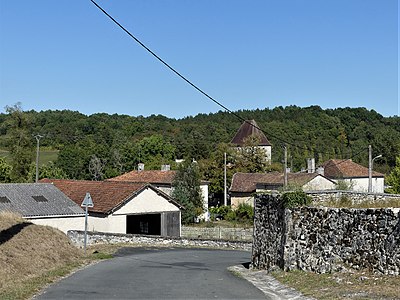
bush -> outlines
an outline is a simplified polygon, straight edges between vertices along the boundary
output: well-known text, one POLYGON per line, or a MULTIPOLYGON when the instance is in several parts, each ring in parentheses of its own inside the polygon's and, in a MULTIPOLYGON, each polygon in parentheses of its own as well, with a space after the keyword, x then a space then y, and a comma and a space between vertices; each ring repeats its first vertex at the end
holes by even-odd
POLYGON ((252 206, 248 204, 242 203, 241 203, 236 210, 237 219, 240 221, 248 221, 253 220, 254 214, 254 210, 252 206))
POLYGON ((222 219, 228 221, 232 221, 242 223, 248 223, 252 221, 253 219, 254 214, 253 207, 247 204, 241 203, 236 210, 234 210, 229 206, 212 207, 209 210, 211 217, 212 220, 216 220, 217 218, 222 219))
POLYGON ((311 197, 307 196, 305 192, 303 191, 296 191, 292 192, 288 192, 283 194, 282 197, 282 201, 285 208, 293 208, 295 207, 309 205, 311 202, 311 197))

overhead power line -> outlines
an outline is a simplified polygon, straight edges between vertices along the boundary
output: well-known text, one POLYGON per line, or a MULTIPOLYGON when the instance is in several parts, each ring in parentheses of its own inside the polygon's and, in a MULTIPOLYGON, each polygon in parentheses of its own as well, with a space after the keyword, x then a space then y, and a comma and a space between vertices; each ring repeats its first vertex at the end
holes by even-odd
POLYGON ((288 142, 270 133, 267 133, 262 129, 252 124, 242 117, 215 99, 193 83, 174 68, 143 43, 131 33, 100 6, 94 0, 90 0, 93 4, 109 18, 128 35, 153 56, 170 70, 192 87, 216 104, 242 121, 250 125, 268 135, 284 143, 291 145, 295 147, 299 147, 298 145, 288 142))
POLYGON ((303 147, 292 142, 289 142, 271 133, 267 133, 260 127, 253 124, 215 99, 196 85, 193 83, 174 68, 148 47, 143 43, 128 30, 115 19, 106 11, 98 4, 94 0, 90 0, 97 8, 111 20, 119 27, 130 37, 135 41, 148 52, 165 66, 188 84, 207 98, 222 108, 226 111, 230 113, 240 120, 259 130, 268 136, 270 136, 279 141, 285 144, 290 145, 297 148, 302 149, 303 147))

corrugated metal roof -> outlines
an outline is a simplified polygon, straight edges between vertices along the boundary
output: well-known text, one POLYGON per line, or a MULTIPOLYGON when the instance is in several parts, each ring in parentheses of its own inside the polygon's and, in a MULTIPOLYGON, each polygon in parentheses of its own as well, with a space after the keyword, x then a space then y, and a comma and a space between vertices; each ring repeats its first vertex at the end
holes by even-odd
POLYGON ((10 200, 8 201, 0 201, 0 211, 10 211, 18 213, 25 217, 44 217, 74 215, 84 215, 84 211, 75 203, 57 188, 53 185, 48 183, 15 183, 11 184, 0 184, 0 198, 10 200))

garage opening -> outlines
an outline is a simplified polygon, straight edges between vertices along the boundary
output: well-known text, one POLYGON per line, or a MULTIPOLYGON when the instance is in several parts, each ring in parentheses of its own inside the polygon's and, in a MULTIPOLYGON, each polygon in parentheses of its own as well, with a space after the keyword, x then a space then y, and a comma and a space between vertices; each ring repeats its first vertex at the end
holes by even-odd
POLYGON ((146 214, 144 215, 131 215, 127 216, 127 228, 126 233, 131 234, 157 235, 161 235, 161 214, 146 214))

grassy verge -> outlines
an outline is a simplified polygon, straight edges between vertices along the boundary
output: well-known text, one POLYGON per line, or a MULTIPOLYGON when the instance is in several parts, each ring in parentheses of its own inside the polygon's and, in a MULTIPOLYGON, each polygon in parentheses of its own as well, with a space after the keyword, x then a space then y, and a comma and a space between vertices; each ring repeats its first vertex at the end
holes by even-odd
POLYGON ((112 247, 92 247, 88 250, 90 254, 86 257, 82 256, 74 261, 66 263, 45 272, 41 274, 28 277, 20 281, 12 282, 14 283, 9 285, 4 289, 0 289, 0 299, 14 300, 17 299, 29 299, 36 294, 37 294, 47 286, 67 276, 84 267, 103 259, 108 259, 114 257, 111 255, 123 245, 112 245, 112 247), (105 249, 102 253, 100 249, 105 249))
POLYGON ((286 272, 280 271, 276 271, 270 274, 283 284, 296 289, 305 295, 318 299, 400 299, 399 286, 400 288, 400 276, 378 275, 367 272, 353 272, 325 274, 317 274, 309 272, 297 271, 286 272))

